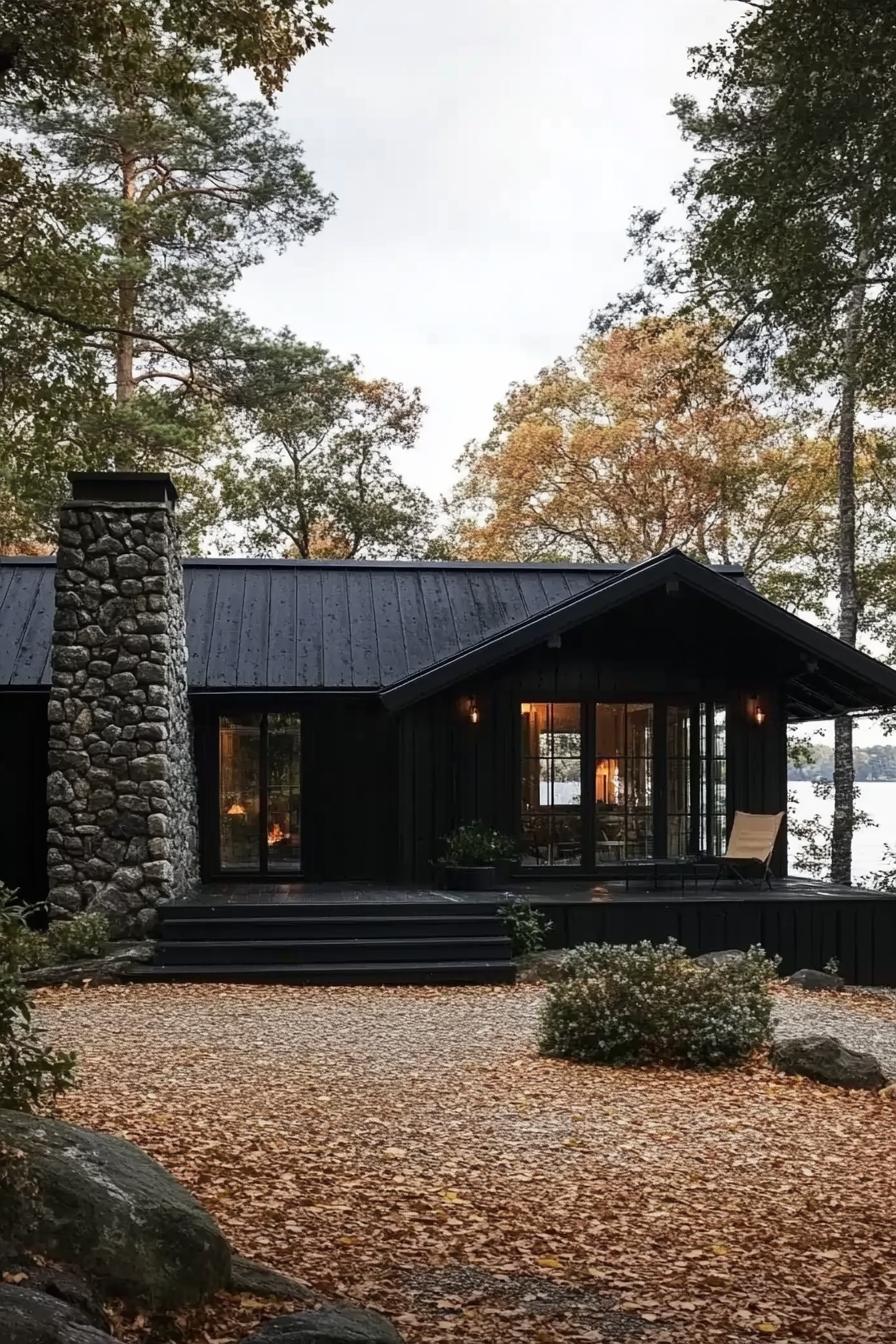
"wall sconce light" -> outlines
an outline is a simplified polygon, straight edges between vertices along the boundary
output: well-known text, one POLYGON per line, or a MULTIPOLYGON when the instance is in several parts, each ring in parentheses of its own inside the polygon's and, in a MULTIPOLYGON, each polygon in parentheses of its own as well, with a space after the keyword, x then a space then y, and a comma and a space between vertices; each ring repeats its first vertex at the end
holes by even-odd
POLYGON ((749 711, 750 715, 757 726, 762 726, 766 720, 767 715, 758 697, 754 695, 748 702, 749 711))
POLYGON ((226 810, 226 815, 233 817, 244 817, 246 814, 246 808, 238 801, 234 801, 226 810))
POLYGON ((532 705, 527 702, 521 702, 521 715, 525 716, 529 715, 532 711, 532 705))
POLYGON ((476 698, 471 696, 469 708, 469 714, 470 722, 474 725, 478 724, 480 716, 476 698))

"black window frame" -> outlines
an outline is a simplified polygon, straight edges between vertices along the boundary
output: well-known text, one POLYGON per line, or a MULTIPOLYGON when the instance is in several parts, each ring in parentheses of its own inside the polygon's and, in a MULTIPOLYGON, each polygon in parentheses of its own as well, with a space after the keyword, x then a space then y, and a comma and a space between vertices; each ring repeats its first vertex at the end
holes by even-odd
MULTIPOLYGON (((581 866, 536 864, 518 866, 527 875, 594 874, 640 862, 666 861, 668 857, 668 709, 674 705, 689 710, 690 760, 690 781, 689 854, 717 858, 715 840, 718 835, 723 852, 730 826, 731 803, 728 752, 730 743, 731 707, 727 701, 703 699, 695 700, 687 696, 636 696, 578 699, 568 696, 550 700, 534 692, 518 697, 517 714, 525 703, 578 704, 580 708, 582 751, 581 837, 583 862, 581 866), (653 854, 646 859, 596 860, 595 777, 597 759, 596 708, 600 704, 650 704, 653 716, 652 798, 653 802, 653 854), (720 829, 716 824, 713 773, 714 716, 719 709, 726 713, 725 748, 725 814, 720 829), (706 718, 706 752, 701 754, 700 724, 702 712, 706 718), (705 826, 707 844, 701 849, 701 825, 705 826), (705 798, 705 814, 701 814, 701 798, 705 798), (701 791, 701 771, 705 789, 701 791)), ((523 756, 520 732, 516 734, 516 781, 521 780, 523 756)), ((515 809, 518 840, 523 840, 521 799, 518 795, 515 809)))
POLYGON ((225 881, 290 881, 302 878, 305 872, 305 830, 304 821, 305 799, 305 717, 302 711, 294 706, 270 705, 264 707, 246 704, 223 707, 212 715, 208 727, 206 753, 207 792, 205 812, 208 831, 203 867, 205 877, 225 881), (220 770, 220 741, 221 721, 241 715, 257 715, 260 720, 259 747, 259 866, 255 868, 227 868, 223 866, 221 853, 220 770), (300 743, 299 765, 300 815, 299 825, 301 838, 300 865, 294 868, 279 867, 271 868, 268 862, 268 723, 270 716, 290 714, 299 721, 300 743))

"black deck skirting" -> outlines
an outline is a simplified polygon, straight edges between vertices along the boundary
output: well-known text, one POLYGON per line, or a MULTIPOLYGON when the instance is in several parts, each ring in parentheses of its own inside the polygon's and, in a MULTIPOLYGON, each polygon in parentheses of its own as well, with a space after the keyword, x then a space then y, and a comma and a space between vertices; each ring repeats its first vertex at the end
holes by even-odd
POLYGON ((770 955, 780 956, 784 975, 806 966, 821 969, 832 957, 838 961, 841 975, 851 984, 871 986, 896 986, 896 898, 885 896, 771 898, 739 894, 710 900, 673 896, 666 900, 654 896, 596 903, 548 901, 541 905, 535 897, 532 903, 544 910, 553 925, 547 940, 552 947, 575 946, 588 941, 628 943, 644 939, 657 942, 673 936, 693 954, 760 944, 770 955))

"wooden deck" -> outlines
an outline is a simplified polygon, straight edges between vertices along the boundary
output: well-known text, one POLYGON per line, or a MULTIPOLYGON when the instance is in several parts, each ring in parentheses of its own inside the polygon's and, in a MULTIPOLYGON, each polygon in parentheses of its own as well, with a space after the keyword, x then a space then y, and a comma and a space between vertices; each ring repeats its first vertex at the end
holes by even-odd
POLYGON ((796 877, 775 879, 771 890, 725 880, 713 891, 711 876, 695 884, 686 881, 683 888, 677 879, 667 878, 657 887, 633 876, 627 884, 623 879, 526 879, 515 877, 493 892, 451 892, 433 887, 394 886, 363 882, 334 882, 220 881, 203 884, 190 901, 200 905, 245 904, 315 904, 330 905, 443 903, 447 905, 486 903, 522 898, 536 905, 575 904, 618 904, 676 900, 718 904, 761 901, 778 903, 832 901, 896 901, 896 894, 796 877))
POLYGON ((550 920, 549 946, 570 947, 586 942, 629 943, 645 939, 658 943, 674 937, 693 954, 757 944, 779 959, 785 975, 803 967, 821 968, 834 958, 847 982, 870 986, 896 986, 896 895, 798 878, 778 879, 771 890, 725 882, 713 891, 711 879, 683 885, 667 880, 659 888, 616 880, 513 879, 502 891, 476 893, 449 892, 423 887, 395 887, 366 883, 207 883, 179 913, 237 921, 250 945, 272 918, 330 918, 372 926, 384 920, 417 928, 421 921, 478 914, 494 919, 499 906, 515 898, 527 899, 550 920))

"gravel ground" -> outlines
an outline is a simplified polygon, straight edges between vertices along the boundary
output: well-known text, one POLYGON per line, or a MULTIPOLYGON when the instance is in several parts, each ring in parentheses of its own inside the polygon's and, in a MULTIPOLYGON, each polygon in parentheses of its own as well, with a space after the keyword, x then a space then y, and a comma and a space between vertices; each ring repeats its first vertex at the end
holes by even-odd
MULTIPOLYGON (((212 1211, 237 1250, 300 1277, 325 1297, 348 1297, 387 1312, 409 1344, 583 1344, 628 1337, 654 1344, 733 1344, 767 1335, 787 1344, 892 1344, 896 1267, 894 1104, 869 1093, 848 1093, 774 1073, 765 1063, 712 1072, 584 1067, 539 1057, 534 1039, 540 988, 335 989, 280 986, 144 985, 42 991, 37 1011, 52 1043, 77 1049, 82 1086, 59 1104, 67 1119, 127 1136, 157 1157, 212 1211)), ((896 1033, 896 1011, 869 995, 813 995, 782 992, 780 1019, 805 1030, 836 1027, 867 1045, 869 1032, 896 1033)), ((178 1344, 234 1344, 264 1312, 264 1306, 249 1299, 217 1303, 178 1338, 178 1344)), ((124 1338, 149 1344, 137 1327, 124 1338)))
POLYGON ((896 1020, 893 1015, 894 999, 890 994, 877 996, 868 991, 832 993, 797 991, 779 994, 775 1009, 775 1036, 780 1039, 816 1034, 836 1036, 847 1048, 872 1054, 877 1057, 888 1080, 896 1080, 896 1020))

